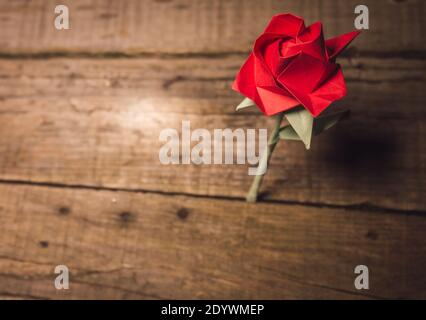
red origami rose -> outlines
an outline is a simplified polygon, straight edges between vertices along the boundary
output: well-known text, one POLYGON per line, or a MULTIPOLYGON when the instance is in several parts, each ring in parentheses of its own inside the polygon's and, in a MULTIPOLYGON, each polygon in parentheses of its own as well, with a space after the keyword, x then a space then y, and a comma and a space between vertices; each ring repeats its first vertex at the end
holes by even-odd
POLYGON ((290 14, 275 15, 261 36, 256 41, 252 52, 239 72, 233 85, 233 89, 254 101, 259 108, 267 115, 272 115, 303 105, 315 118, 333 102, 346 96, 346 87, 342 71, 339 65, 335 63, 335 59, 350 42, 358 35, 360 31, 354 31, 328 40, 324 40, 321 21, 305 27, 303 19, 290 14))

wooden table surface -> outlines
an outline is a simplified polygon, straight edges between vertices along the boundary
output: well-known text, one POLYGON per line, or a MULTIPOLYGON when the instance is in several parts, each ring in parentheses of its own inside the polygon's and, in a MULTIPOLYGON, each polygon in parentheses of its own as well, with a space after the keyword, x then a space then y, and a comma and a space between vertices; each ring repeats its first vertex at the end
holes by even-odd
POLYGON ((348 96, 337 104, 353 111, 346 123, 315 139, 311 151, 306 151, 301 143, 283 142, 276 148, 263 188, 263 200, 255 205, 243 202, 251 181, 246 165, 162 165, 158 158, 160 130, 180 127, 183 120, 191 120, 191 128, 269 128, 274 122, 252 109, 236 114, 233 110, 242 98, 229 88, 236 73, 248 54, 252 43, 274 14, 287 11, 305 17, 307 24, 322 19, 327 38, 353 30, 355 0, 263 0, 128 0, 124 1, 88 0, 0 0, 0 298, 61 299, 190 299, 194 298, 231 299, 327 299, 426 298, 426 89, 426 1, 364 0, 370 11, 370 30, 364 32, 340 59, 348 85, 348 96), (71 30, 54 29, 54 9, 57 4, 69 5, 71 30), (58 290, 54 288, 55 265, 66 265, 70 271, 70 290, 58 290), (365 264, 370 270, 370 290, 356 290, 354 267, 365 264))

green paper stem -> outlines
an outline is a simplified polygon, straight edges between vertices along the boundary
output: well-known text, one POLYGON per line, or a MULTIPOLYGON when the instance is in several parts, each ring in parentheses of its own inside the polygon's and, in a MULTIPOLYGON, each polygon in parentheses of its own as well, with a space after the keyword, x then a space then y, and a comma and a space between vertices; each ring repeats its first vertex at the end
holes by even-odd
MULTIPOLYGON (((279 140, 279 135, 281 124, 284 114, 283 112, 276 115, 276 122, 274 130, 269 138, 267 146, 260 159, 258 166, 258 169, 268 165, 273 152, 279 140)), ((259 190, 261 186, 264 176, 266 173, 255 176, 249 191, 246 197, 246 201, 253 203, 257 201, 259 190)))

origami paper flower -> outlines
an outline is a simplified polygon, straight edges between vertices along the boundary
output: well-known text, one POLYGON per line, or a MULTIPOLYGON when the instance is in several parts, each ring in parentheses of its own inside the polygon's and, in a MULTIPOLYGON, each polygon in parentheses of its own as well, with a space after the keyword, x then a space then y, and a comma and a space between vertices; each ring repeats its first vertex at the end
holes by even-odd
POLYGON ((322 22, 317 22, 306 28, 302 18, 289 14, 281 14, 273 17, 266 29, 255 42, 252 52, 240 70, 233 84, 233 89, 255 102, 262 112, 269 116, 294 108, 299 105, 303 105, 315 118, 333 102, 346 96, 346 87, 342 71, 339 65, 335 63, 335 59, 343 50, 360 32, 355 31, 324 41, 322 22))
POLYGON ((256 39, 252 52, 240 70, 233 84, 232 88, 247 97, 237 106, 237 110, 256 105, 267 116, 276 115, 276 125, 270 137, 265 151, 260 159, 257 174, 247 195, 247 201, 256 202, 261 183, 272 153, 279 140, 299 140, 305 144, 306 149, 310 148, 312 135, 316 135, 338 123, 347 113, 346 111, 322 116, 318 116, 333 102, 342 98, 346 95, 346 86, 341 68, 336 62, 336 58, 360 32, 354 31, 325 41, 321 22, 317 22, 306 28, 302 18, 289 14, 281 14, 273 17, 264 32, 256 39), (280 127, 284 116, 288 122, 286 126, 280 127))

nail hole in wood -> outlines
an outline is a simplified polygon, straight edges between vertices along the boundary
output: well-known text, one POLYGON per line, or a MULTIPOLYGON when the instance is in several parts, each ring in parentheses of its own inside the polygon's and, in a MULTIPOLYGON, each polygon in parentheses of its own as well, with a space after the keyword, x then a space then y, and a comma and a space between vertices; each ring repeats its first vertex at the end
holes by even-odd
POLYGON ((189 213, 189 210, 185 208, 180 208, 177 212, 178 219, 179 218, 181 219, 184 220, 188 217, 189 213))

